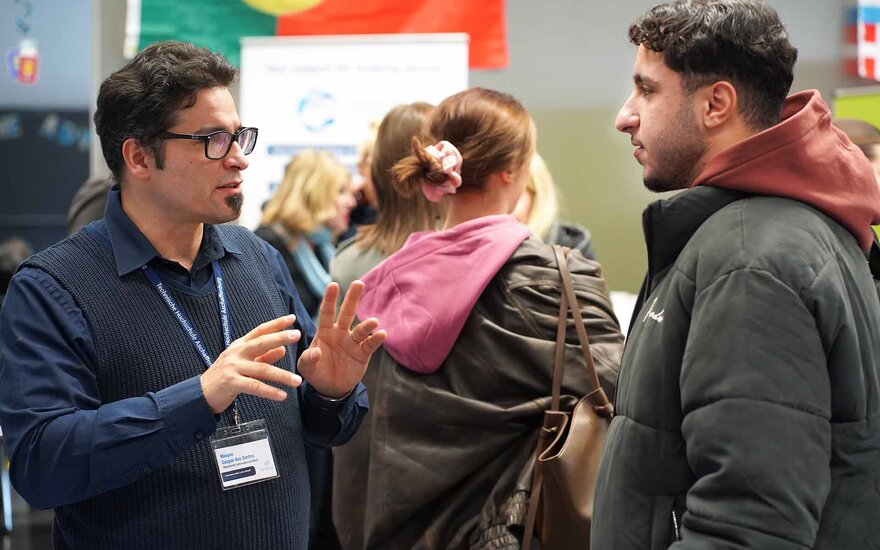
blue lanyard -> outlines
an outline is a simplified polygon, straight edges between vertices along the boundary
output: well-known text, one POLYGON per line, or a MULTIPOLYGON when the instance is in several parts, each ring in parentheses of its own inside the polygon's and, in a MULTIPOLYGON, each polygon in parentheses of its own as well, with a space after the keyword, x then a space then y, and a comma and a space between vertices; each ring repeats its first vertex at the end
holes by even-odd
MULTIPOLYGON (((170 293, 158 275, 152 267, 145 264, 141 268, 148 279, 190 339, 194 347, 199 354, 207 368, 211 367, 213 360, 205 348, 204 341, 170 293)), ((222 273, 218 261, 214 260, 212 266, 218 297, 218 303, 225 348, 232 344, 228 305, 222 273)), ((236 399, 233 403, 233 413, 236 425, 240 424, 236 399)))

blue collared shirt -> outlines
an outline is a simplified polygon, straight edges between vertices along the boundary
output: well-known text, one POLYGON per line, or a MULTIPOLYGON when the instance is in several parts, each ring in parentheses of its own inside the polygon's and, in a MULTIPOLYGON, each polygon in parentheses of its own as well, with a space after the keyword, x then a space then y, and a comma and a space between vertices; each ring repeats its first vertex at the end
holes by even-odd
MULTIPOLYGON (((218 418, 210 412, 197 376, 154 393, 110 403, 101 403, 94 372, 97 359, 93 335, 83 314, 70 294, 52 277, 38 268, 24 268, 14 277, 0 312, 0 419, 11 460, 11 473, 14 485, 31 504, 46 508, 82 500, 120 486, 117 480, 130 479, 132 469, 146 473, 167 464, 192 445, 215 432, 218 418)), ((173 261, 164 260, 122 209, 118 187, 109 191, 105 217, 84 229, 112 245, 119 277, 150 264, 168 285, 193 292, 206 292, 215 285, 211 263, 227 255, 242 252, 211 225, 206 225, 200 249, 190 271, 173 261)), ((359 425, 368 407, 366 390, 361 384, 341 403, 323 400, 306 382, 297 390, 306 440, 316 446, 332 446, 348 440, 359 425)), ((265 242, 260 241, 276 281, 303 336, 297 347, 297 359, 316 332, 279 253, 265 242)))

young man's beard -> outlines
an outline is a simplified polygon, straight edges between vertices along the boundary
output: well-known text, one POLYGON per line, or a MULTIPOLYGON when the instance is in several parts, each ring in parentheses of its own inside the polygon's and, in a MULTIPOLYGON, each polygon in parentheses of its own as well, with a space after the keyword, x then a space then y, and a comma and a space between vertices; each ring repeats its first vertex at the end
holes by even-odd
POLYGON ((243 193, 238 193, 233 195, 229 196, 225 199, 228 206, 234 211, 236 218, 240 215, 244 200, 243 193))
POLYGON ((665 136, 661 144, 655 145, 654 162, 654 173, 648 173, 643 177, 644 186, 654 192, 663 192, 684 189, 690 186, 695 176, 693 169, 706 152, 706 143, 701 139, 694 115, 690 108, 689 103, 685 102, 680 108, 671 135, 665 136))

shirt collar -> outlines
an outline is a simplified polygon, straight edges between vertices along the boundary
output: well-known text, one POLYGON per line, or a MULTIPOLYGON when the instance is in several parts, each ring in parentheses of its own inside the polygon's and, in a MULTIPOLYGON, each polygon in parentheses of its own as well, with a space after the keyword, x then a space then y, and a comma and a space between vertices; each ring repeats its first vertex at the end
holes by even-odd
MULTIPOLYGON (((119 185, 114 185, 109 191, 104 216, 107 231, 114 253, 118 276, 123 276, 136 270, 160 256, 153 245, 131 220, 122 208, 119 185)), ((223 257, 226 252, 240 255, 241 249, 213 225, 205 224, 203 237, 194 267, 198 268, 200 264, 208 264, 223 257)))

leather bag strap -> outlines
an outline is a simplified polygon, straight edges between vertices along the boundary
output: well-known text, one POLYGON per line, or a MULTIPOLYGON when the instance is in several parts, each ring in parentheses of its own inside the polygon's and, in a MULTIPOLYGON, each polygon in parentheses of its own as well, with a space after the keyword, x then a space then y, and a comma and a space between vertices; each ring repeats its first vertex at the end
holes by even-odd
MULTIPOLYGON (((560 403, 561 386, 564 374, 567 324, 569 304, 569 298, 564 290, 564 283, 560 288, 560 306, 557 323, 557 332, 554 365, 552 377, 551 396, 551 405, 549 410, 558 412, 560 403)), ((559 265, 560 274, 565 264, 567 272, 566 259, 563 257, 559 265)), ((554 247, 557 254, 557 262, 560 262, 559 251, 554 247)))
MULTIPOLYGON (((592 383, 592 387, 589 393, 597 390, 601 387, 590 350, 590 343, 577 299, 567 261, 567 256, 564 249, 558 245, 554 245, 554 252, 555 252, 563 286, 564 294, 567 298, 570 308, 574 316, 575 326, 580 343, 586 366, 592 383)), ((560 347, 559 339, 556 347, 560 347)), ((560 322, 565 323, 562 318, 560 322)), ((564 347, 564 340, 561 345, 564 347)), ((559 391, 555 386, 554 390, 559 391)))
MULTIPOLYGON (((568 314, 570 308, 574 313, 579 340, 589 369, 592 373, 595 384, 594 389, 598 387, 598 381, 589 348, 589 342, 584 327, 579 305, 573 286, 567 260, 567 249, 554 244, 554 252, 561 281, 560 298, 554 365, 552 379, 550 411, 559 411, 561 388, 564 373, 564 363, 568 314)), ((523 538, 522 550, 530 550, 539 507, 543 474, 539 458, 543 448, 544 434, 540 433, 537 441, 532 484, 523 538)))
MULTIPOLYGON (((539 456, 540 452, 536 452, 535 457, 535 463, 533 473, 533 479, 526 520, 523 533, 523 540, 521 550, 530 550, 532 539, 535 534, 535 530, 538 508, 538 503, 540 499, 542 484, 542 470, 540 466, 539 456)), ((538 451, 540 451, 541 442, 539 437, 538 447, 538 451)))

